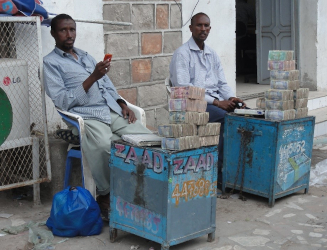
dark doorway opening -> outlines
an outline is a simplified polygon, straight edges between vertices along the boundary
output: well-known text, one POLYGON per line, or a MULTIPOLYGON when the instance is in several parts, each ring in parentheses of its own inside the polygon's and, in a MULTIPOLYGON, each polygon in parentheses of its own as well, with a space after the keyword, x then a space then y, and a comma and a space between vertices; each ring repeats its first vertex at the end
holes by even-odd
POLYGON ((256 5, 255 0, 236 0, 236 77, 236 81, 239 83, 243 82, 248 83, 257 83, 257 59, 256 36, 256 5))

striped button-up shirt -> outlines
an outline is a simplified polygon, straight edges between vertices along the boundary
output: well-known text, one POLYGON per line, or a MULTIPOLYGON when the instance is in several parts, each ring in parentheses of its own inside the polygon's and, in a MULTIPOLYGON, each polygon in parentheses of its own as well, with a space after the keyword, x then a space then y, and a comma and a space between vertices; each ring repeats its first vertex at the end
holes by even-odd
POLYGON ((231 97, 235 97, 235 94, 227 84, 223 71, 223 69, 219 58, 215 51, 205 44, 203 51, 199 49, 192 36, 187 43, 185 43, 175 51, 170 66, 170 80, 173 86, 195 86, 207 89, 206 90, 205 100, 211 105, 215 99, 222 100, 226 100, 231 97))
POLYGON ((118 94, 113 84, 107 75, 95 82, 86 93, 82 85, 82 84, 91 74, 94 70, 97 62, 88 53, 77 48, 74 48, 74 52, 78 55, 79 60, 76 60, 71 54, 63 52, 63 51, 56 47, 53 51, 44 58, 44 80, 46 93, 52 100, 57 108, 77 114, 81 116, 84 119, 94 119, 109 124, 111 123, 110 113, 110 109, 122 116, 122 109, 116 101, 121 98, 118 94))

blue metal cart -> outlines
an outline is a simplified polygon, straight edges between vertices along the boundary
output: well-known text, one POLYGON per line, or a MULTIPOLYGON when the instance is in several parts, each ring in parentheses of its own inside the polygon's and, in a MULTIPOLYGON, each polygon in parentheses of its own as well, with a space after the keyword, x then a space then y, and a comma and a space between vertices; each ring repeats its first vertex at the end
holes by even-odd
POLYGON ((208 234, 208 242, 215 240, 216 197, 217 175, 217 146, 205 147, 197 149, 184 151, 169 151, 158 148, 132 146, 121 141, 113 143, 111 152, 110 167, 111 174, 110 181, 110 204, 111 208, 110 217, 110 241, 114 242, 117 235, 117 229, 126 231, 161 244, 161 250, 167 250, 171 246, 208 234))
POLYGON ((223 193, 226 187, 250 193, 268 198, 270 207, 274 206, 275 199, 285 196, 304 189, 306 194, 308 192, 311 162, 313 140, 315 117, 308 117, 297 119, 281 121, 272 121, 256 118, 240 116, 233 114, 228 114, 225 119, 224 144, 223 187, 223 193))

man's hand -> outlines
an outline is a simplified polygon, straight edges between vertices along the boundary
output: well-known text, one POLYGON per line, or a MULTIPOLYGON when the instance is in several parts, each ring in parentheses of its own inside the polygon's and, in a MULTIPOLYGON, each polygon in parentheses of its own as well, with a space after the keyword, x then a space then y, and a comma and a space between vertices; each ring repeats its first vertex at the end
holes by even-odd
POLYGON ((129 125, 131 123, 135 123, 135 122, 137 119, 133 111, 128 108, 126 104, 122 103, 119 103, 119 104, 122 109, 122 113, 124 118, 128 120, 129 125))
POLYGON ((95 80, 96 81, 102 78, 105 74, 109 72, 110 68, 110 61, 108 60, 104 60, 106 61, 101 61, 98 63, 97 63, 93 72, 91 75, 95 80))
POLYGON ((235 97, 232 97, 228 99, 233 102, 237 105, 239 104, 237 103, 242 103, 242 106, 238 108, 244 109, 246 106, 246 105, 243 100, 242 100, 239 98, 235 97))
POLYGON ((233 111, 234 110, 236 105, 233 101, 229 100, 220 101, 216 99, 215 99, 213 103, 213 105, 214 105, 220 108, 229 112, 233 111))
POLYGON ((110 62, 109 60, 105 60, 105 61, 97 63, 94 70, 90 76, 83 82, 83 87, 86 93, 90 89, 95 82, 102 78, 105 74, 109 72, 110 66, 110 62))

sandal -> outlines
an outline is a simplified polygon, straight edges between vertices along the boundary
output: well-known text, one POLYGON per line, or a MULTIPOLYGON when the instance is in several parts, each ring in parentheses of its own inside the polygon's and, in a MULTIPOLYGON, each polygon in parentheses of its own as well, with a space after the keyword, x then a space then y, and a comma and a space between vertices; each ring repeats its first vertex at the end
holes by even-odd
POLYGON ((72 132, 72 130, 64 129, 60 129, 56 131, 56 135, 60 138, 71 144, 78 145, 80 144, 80 140, 79 135, 74 135, 72 132))

